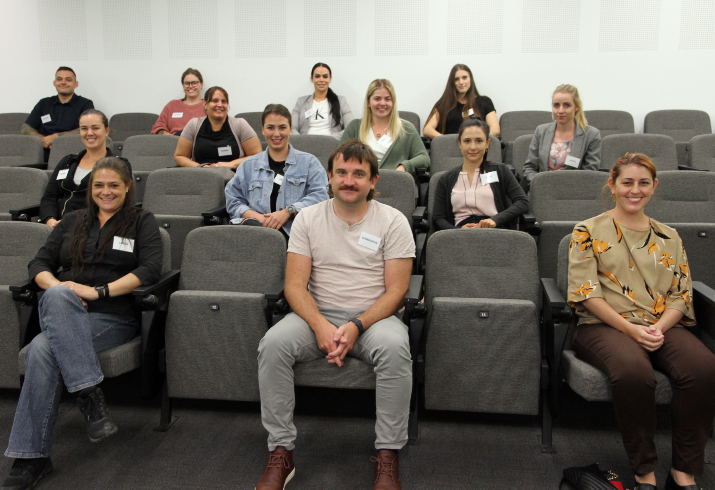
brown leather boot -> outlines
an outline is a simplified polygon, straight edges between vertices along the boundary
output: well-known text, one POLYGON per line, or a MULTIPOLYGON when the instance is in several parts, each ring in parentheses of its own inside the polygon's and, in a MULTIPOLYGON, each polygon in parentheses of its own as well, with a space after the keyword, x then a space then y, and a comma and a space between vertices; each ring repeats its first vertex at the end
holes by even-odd
POLYGON ((278 446, 274 451, 270 452, 268 461, 261 478, 257 484, 254 490, 283 490, 287 484, 293 477, 295 473, 295 468, 292 457, 293 450, 287 451, 283 446, 278 446))
POLYGON ((395 452, 388 450, 378 450, 377 457, 371 457, 371 461, 376 463, 375 474, 375 478, 373 490, 401 490, 398 465, 399 461, 399 456, 395 452))

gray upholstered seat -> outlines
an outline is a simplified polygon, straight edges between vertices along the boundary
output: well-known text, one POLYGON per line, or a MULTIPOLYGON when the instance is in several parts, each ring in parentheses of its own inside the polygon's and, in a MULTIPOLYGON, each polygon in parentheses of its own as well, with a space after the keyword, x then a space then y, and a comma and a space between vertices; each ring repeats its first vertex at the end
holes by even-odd
POLYGON ((610 170, 620 157, 628 153, 642 153, 648 155, 655 165, 658 171, 667 170, 678 170, 678 161, 675 141, 669 136, 657 134, 613 134, 602 139, 602 153, 601 168, 610 170))
POLYGON ((715 134, 694 136, 690 141, 690 165, 695 168, 708 170, 715 173, 715 134))
POLYGON ((390 170, 382 169, 379 174, 379 179, 374 189, 380 193, 374 200, 393 207, 397 209, 403 213, 412 226, 412 215, 415 209, 414 186, 414 179, 409 173, 396 170, 390 170))
MULTIPOLYGON (((457 142, 457 134, 439 136, 432 140, 430 148, 430 173, 434 173, 449 170, 463 164, 463 156, 457 142)), ((490 144, 487 155, 487 160, 494 162, 502 162, 501 147, 500 141, 494 136, 490 136, 490 144)))
POLYGON ((523 167, 528 157, 530 144, 533 138, 533 134, 529 135, 524 135, 517 137, 512 146, 512 161, 511 163, 519 176, 523 176, 523 167))
POLYGON ((498 229, 440 230, 431 236, 427 247, 425 305, 427 312, 426 326, 427 336, 424 353, 424 395, 426 409, 537 415, 539 411, 541 349, 539 329, 540 290, 536 264, 537 258, 535 242, 530 235, 518 231, 498 229))
POLYGON ((715 222, 693 223, 678 223, 668 222, 667 225, 675 228, 681 238, 686 251, 693 280, 702 282, 711 288, 715 289, 715 247, 715 222))
POLYGON ((602 138, 612 134, 632 134, 635 132, 634 127, 634 121, 632 115, 628 112, 616 110, 592 110, 588 111, 583 111, 589 125, 599 129, 602 138))
POLYGON ((324 135, 307 135, 292 135, 290 138, 290 144, 296 149, 314 155, 320 162, 327 172, 329 156, 335 150, 339 144, 339 140, 332 136, 324 135))
POLYGON ((122 155, 123 148, 122 147, 125 140, 132 136, 143 135, 149 135, 153 126, 156 122, 159 116, 159 114, 138 112, 132 113, 119 113, 112 116, 109 121, 110 135, 114 143, 110 147, 116 155, 122 155))
POLYGON ((41 170, 33 168, 8 168, 0 167, 0 221, 8 221, 12 219, 9 211, 32 206, 39 205, 48 182, 48 178, 45 172, 41 170))
POLYGON ((30 113, 0 113, 0 135, 19 135, 21 127, 27 119, 30 113))
POLYGON ((414 126, 417 131, 418 135, 422 133, 422 129, 419 115, 417 113, 408 111, 397 111, 400 118, 409 122, 414 126))
POLYGON ((707 112, 699 110, 659 110, 646 114, 644 122, 644 133, 649 133, 665 135, 672 137, 675 141, 677 146, 678 162, 681 165, 688 165, 690 159, 688 158, 689 144, 691 139, 696 136, 706 134, 712 134, 712 128, 710 118, 707 112))
POLYGON ((173 269, 180 269, 184 244, 187 234, 204 223, 201 213, 225 207, 224 179, 221 175, 208 169, 200 168, 166 168, 153 171, 148 176, 144 198, 143 207, 153 212, 159 222, 160 226, 168 231, 172 242, 171 264, 173 269))
POLYGON ((648 205, 647 215, 663 223, 710 223, 715 222, 715 174, 710 172, 682 171, 665 171, 657 173, 658 185, 648 205))
POLYGON ((172 135, 143 135, 129 136, 124 142, 122 156, 131 163, 135 187, 135 196, 136 202, 142 202, 149 172, 163 168, 175 167, 174 154, 179 137, 172 135))
POLYGON ((513 164, 513 145, 517 137, 524 135, 532 135, 539 125, 552 122, 552 113, 549 111, 510 111, 502 114, 500 118, 501 138, 506 144, 502 162, 509 164, 513 164))
MULTIPOLYGON (((256 133, 260 141, 265 145, 265 138, 262 133, 262 125, 261 120, 262 116, 262 112, 246 112, 242 113, 238 113, 235 117, 245 119, 249 125, 256 133)), ((265 146, 262 147, 265 149, 265 146)))
POLYGON ((52 230, 49 226, 36 223, 1 221, 0 226, 0 388, 20 388, 20 374, 17 363, 18 353, 22 344, 20 311, 23 307, 14 302, 9 286, 26 281, 28 277, 27 266, 30 261, 44 244, 52 230))
POLYGON ((610 191, 603 192, 603 186, 607 183, 608 173, 593 171, 557 171, 553 172, 541 172, 536 175, 531 184, 530 197, 530 210, 539 225, 540 231, 538 238, 539 276, 554 278, 556 273, 557 247, 562 237, 571 231, 578 222, 595 216, 611 208, 610 191))
MULTIPOLYGON (((78 153, 85 149, 79 134, 62 135, 55 139, 51 148, 47 167, 48 175, 50 175, 61 159, 68 155, 78 153)), ((113 150, 113 142, 111 138, 107 136, 105 146, 113 150)))
POLYGON ((44 150, 42 142, 39 138, 32 136, 18 134, 14 135, 6 134, 8 135, 0 135, 0 167, 13 167, 31 165, 44 165, 44 150))

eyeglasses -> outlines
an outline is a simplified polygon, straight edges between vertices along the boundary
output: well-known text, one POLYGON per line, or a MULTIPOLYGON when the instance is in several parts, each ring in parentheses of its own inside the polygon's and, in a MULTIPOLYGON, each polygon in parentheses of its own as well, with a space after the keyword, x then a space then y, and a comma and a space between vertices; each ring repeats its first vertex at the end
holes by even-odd
POLYGON ((202 82, 199 81, 193 81, 189 82, 183 82, 183 86, 187 87, 191 86, 196 87, 202 82))

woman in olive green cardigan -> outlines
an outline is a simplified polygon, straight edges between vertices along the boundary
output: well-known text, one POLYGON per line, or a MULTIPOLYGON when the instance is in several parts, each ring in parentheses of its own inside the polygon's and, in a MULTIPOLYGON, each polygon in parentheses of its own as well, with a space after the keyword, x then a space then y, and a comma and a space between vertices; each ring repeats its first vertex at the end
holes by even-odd
POLYGON ((430 164, 430 159, 422 141, 415 127, 407 121, 400 119, 396 105, 394 86, 386 79, 376 79, 369 85, 365 100, 362 119, 355 119, 348 124, 341 138, 341 143, 347 140, 355 138, 370 146, 378 157, 379 168, 384 169, 406 171, 414 176, 417 168, 428 168, 430 164))

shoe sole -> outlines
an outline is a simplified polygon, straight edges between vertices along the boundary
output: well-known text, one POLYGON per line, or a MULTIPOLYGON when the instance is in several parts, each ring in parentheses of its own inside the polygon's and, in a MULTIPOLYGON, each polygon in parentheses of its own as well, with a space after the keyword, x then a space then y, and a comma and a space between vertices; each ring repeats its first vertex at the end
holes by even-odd
POLYGON ((118 432, 118 428, 116 425, 110 432, 97 438, 93 438, 90 434, 89 439, 92 443, 96 443, 101 441, 117 433, 118 432))
MULTIPOLYGON (((285 489, 285 488, 289 482, 294 476, 295 472, 295 468, 293 468, 293 469, 286 478, 286 480, 284 484, 283 489, 285 489)), ((254 487, 254 490, 256 490, 256 487, 254 487)))

